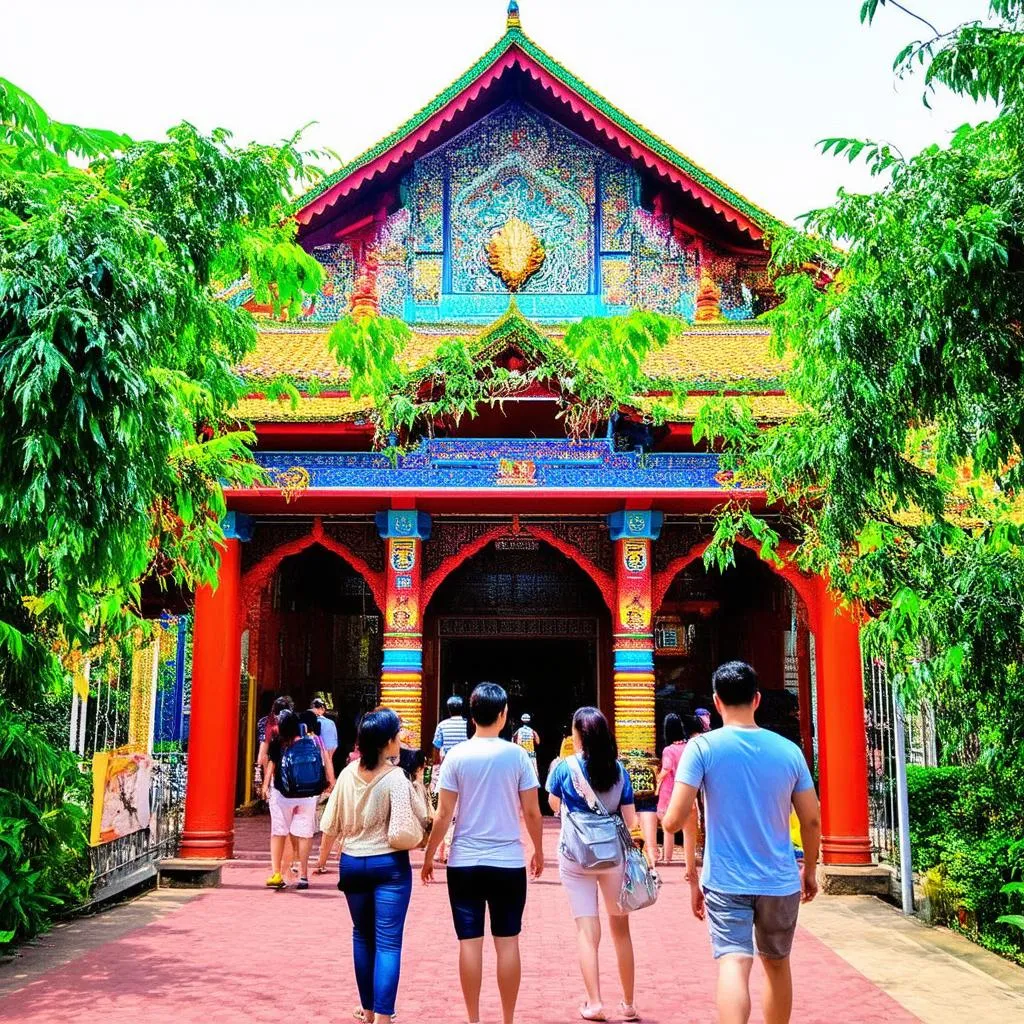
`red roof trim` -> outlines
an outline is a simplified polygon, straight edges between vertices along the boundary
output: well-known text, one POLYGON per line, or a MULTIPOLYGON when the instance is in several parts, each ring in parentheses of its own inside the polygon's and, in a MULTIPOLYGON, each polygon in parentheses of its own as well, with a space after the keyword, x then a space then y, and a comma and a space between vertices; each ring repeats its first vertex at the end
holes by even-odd
POLYGON ((655 154, 542 67, 514 42, 479 77, 419 128, 368 164, 359 168, 296 213, 297 220, 304 225, 373 178, 412 153, 435 134, 511 68, 518 66, 574 112, 593 125, 611 141, 660 175, 676 183, 705 206, 746 232, 755 240, 763 238, 763 231, 746 216, 722 201, 690 177, 655 154))

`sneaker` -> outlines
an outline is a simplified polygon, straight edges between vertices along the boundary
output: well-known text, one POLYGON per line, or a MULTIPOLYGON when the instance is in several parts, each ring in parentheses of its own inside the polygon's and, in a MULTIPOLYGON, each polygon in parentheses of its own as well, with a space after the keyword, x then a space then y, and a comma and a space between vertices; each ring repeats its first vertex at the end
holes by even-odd
POLYGON ((304 877, 300 877, 297 883, 296 888, 299 890, 305 890, 309 889, 309 883, 308 879, 304 877))
POLYGON ((286 887, 286 883, 280 873, 273 873, 266 881, 266 887, 277 889, 282 889, 286 887))

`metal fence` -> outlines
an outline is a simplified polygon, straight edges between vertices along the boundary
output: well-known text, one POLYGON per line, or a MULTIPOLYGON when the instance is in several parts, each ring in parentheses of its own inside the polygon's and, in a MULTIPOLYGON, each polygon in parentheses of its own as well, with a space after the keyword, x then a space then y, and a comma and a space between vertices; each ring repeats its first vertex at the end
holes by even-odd
POLYGON ((93 900, 107 898, 153 876, 157 861, 176 854, 183 824, 186 777, 186 755, 182 753, 159 753, 153 755, 153 769, 149 794, 151 815, 148 827, 90 848, 90 858, 94 876, 93 900))
MULTIPOLYGON (((94 877, 93 900, 105 899, 154 875, 156 861, 176 854, 183 823, 187 765, 186 753, 191 675, 191 618, 166 616, 155 624, 151 635, 140 634, 128 643, 99 645, 90 654, 76 676, 69 726, 69 747, 79 755, 83 773, 93 777, 94 797, 92 840, 90 859, 94 877), (135 758, 148 776, 148 793, 140 794, 125 786, 119 793, 107 766, 112 758, 135 758), (137 820, 124 827, 121 818, 131 818, 133 811, 137 820), (110 815, 111 801, 121 814, 110 815), (148 800, 148 808, 140 807, 143 799, 148 800)), ((144 785, 140 775, 134 785, 144 785)))
POLYGON ((866 726, 868 767, 870 836, 880 861, 891 865, 898 877, 900 869, 896 780, 896 729, 904 729, 907 764, 937 765, 936 739, 934 715, 926 703, 908 715, 898 708, 895 691, 882 659, 869 659, 865 665, 866 726))

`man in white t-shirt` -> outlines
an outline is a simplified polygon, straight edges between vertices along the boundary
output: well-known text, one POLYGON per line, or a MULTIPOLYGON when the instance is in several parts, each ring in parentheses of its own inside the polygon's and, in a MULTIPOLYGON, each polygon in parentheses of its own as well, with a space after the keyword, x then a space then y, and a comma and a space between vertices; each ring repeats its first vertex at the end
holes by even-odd
POLYGON ((470 1024, 479 1022, 485 909, 489 913, 497 960, 497 978, 504 1024, 512 1024, 520 983, 521 969, 518 938, 526 899, 527 870, 520 828, 521 813, 533 844, 530 873, 535 880, 543 872, 544 860, 537 776, 526 752, 499 737, 507 719, 507 696, 503 688, 494 683, 480 683, 470 697, 470 713, 477 730, 473 738, 454 746, 441 764, 439 805, 421 871, 424 883, 432 881, 435 853, 457 811, 457 820, 447 868, 448 891, 456 933, 460 941, 460 979, 470 1024))

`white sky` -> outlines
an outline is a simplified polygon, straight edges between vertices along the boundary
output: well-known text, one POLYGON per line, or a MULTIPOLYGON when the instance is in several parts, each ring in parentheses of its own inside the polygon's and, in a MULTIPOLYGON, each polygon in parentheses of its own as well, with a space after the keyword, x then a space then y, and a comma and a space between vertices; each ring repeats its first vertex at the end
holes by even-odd
MULTIPOLYGON (((388 133, 470 66, 504 32, 506 0, 310 0, 294 4, 265 0, 0 0, 0 73, 32 93, 54 118, 156 138, 178 120, 231 129, 239 140, 275 141, 314 119, 306 140, 351 158, 388 133)), ((894 83, 891 60, 902 45, 928 31, 895 9, 883 10, 871 29, 857 21, 861 0, 520 0, 524 31, 542 47, 620 108, 757 203, 786 219, 830 200, 838 187, 865 188, 864 173, 815 152, 815 141, 830 135, 868 136, 893 142, 908 154, 943 138, 963 121, 979 117, 976 107, 940 95, 930 112, 921 102, 921 80, 894 83)), ((987 11, 986 0, 903 0, 943 29, 987 11)))

